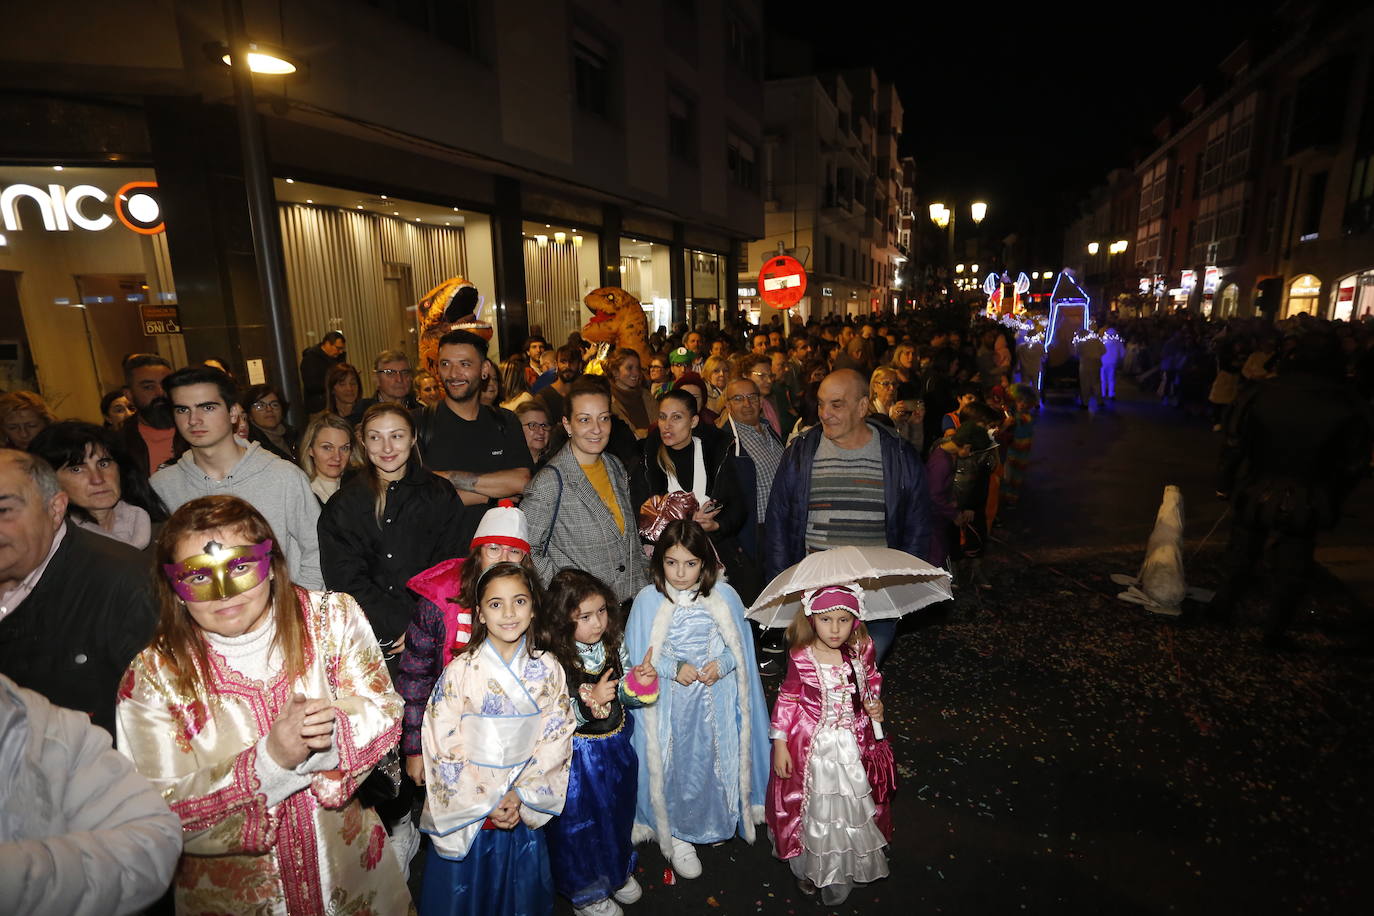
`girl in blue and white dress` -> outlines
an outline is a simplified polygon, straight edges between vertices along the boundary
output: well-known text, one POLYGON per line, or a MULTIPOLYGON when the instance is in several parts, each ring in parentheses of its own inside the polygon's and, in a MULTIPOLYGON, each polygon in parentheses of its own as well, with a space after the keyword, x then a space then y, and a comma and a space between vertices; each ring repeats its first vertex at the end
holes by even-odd
POLYGON ((478 600, 472 636, 464 653, 454 657, 437 681, 420 730, 428 791, 420 829, 431 836, 434 853, 426 864, 419 911, 424 916, 529 916, 554 912, 553 885, 543 827, 564 809, 574 724, 563 669, 553 654, 536 645, 531 627, 539 614, 540 590, 533 573, 514 563, 501 562, 484 570, 476 583, 478 600))
POLYGON ((769 715, 755 661, 752 637, 738 593, 720 576, 720 566, 705 529, 688 519, 670 522, 656 544, 651 564, 654 585, 644 588, 635 599, 627 625, 626 646, 630 658, 643 658, 650 650, 661 684, 658 704, 635 710, 636 728, 632 739, 640 765, 634 841, 654 839, 681 878, 698 878, 702 870, 695 845, 716 843, 738 835, 753 843, 756 825, 763 822, 769 766, 769 715))

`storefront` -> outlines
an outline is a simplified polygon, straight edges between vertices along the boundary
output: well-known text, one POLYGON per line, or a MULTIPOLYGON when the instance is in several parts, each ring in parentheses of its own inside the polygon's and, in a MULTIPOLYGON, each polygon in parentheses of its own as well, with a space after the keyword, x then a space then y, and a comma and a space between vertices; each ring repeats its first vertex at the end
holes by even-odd
POLYGON ((186 360, 155 172, 151 169, 59 166, 0 166, 0 391, 21 388, 38 391, 58 416, 98 420, 101 395, 123 386, 122 359, 131 352, 158 352, 179 366, 186 360))
POLYGON ((1346 276, 1338 282, 1333 292, 1333 299, 1331 305, 1331 316, 1334 320, 1349 321, 1374 317, 1374 269, 1346 276))
POLYGON ((1283 317, 1290 317, 1303 312, 1314 316, 1320 314, 1320 302, 1321 282, 1315 275, 1305 274, 1294 279, 1289 286, 1287 302, 1283 317))
POLYGON ((714 325, 722 323, 721 307, 727 300, 726 284, 734 279, 728 271, 728 260, 724 255, 708 251, 688 248, 683 253, 686 288, 686 310, 688 326, 695 327, 705 324, 714 325))
POLYGON ((622 236, 620 240, 620 261, 621 287, 639 300, 644 311, 650 333, 659 327, 670 327, 673 321, 671 263, 670 245, 663 242, 622 236))
POLYGON ((528 321, 531 333, 540 333, 555 348, 566 343, 569 334, 580 329, 589 317, 582 300, 587 293, 602 286, 602 271, 599 264, 599 234, 583 228, 525 220, 522 227, 528 321))
MULTIPOLYGON (((425 294, 449 279, 462 276, 479 290, 479 318, 497 326, 490 216, 481 212, 281 178, 275 182, 287 287, 297 352, 316 343, 331 329, 345 333, 350 362, 360 369, 370 394, 372 360, 383 349, 401 349, 416 363, 418 344, 416 305, 425 294)), ((498 352, 499 341, 493 340, 492 353, 498 352)))

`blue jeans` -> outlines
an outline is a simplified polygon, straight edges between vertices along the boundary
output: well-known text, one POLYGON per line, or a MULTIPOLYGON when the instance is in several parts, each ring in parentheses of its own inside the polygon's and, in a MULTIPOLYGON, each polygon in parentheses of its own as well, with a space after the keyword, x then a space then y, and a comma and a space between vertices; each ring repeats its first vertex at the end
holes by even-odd
POLYGON ((876 654, 875 664, 880 665, 890 650, 895 640, 898 621, 895 619, 877 620, 866 624, 870 636, 873 640, 876 654))

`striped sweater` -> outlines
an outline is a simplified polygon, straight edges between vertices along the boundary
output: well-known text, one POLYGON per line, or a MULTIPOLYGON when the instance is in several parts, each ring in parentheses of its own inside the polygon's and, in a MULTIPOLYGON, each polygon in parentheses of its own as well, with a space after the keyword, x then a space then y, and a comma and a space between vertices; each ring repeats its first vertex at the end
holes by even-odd
POLYGON ((858 449, 842 449, 822 436, 813 462, 807 520, 806 543, 809 550, 821 550, 839 546, 887 546, 885 523, 886 515, 880 436, 874 431, 866 444, 858 449))

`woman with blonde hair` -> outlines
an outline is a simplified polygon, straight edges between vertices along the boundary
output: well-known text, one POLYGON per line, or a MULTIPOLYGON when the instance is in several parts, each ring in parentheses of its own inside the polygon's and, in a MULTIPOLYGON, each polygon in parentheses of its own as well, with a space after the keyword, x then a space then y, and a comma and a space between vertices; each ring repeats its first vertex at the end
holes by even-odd
POLYGON ((870 381, 869 410, 876 420, 894 430, 920 452, 924 442, 923 427, 925 412, 923 402, 915 399, 900 399, 897 394, 901 387, 900 377, 895 369, 880 367, 874 371, 870 381))
POLYGON ((725 412, 726 404, 724 390, 730 380, 730 361, 726 358, 713 356, 706 360, 701 374, 707 383, 705 407, 717 416, 725 412))
POLYGON ((361 452, 353 447, 353 429, 343 417, 325 411, 312 418, 308 424, 300 442, 298 463, 309 478, 312 491, 323 506, 339 490, 345 474, 362 467, 361 452))
POLYGON ((374 912, 403 913, 410 909, 410 896, 399 866, 387 851, 390 841, 375 812, 362 807, 355 796, 359 784, 399 737, 402 706, 358 603, 346 594, 310 592, 291 583, 285 557, 269 524, 251 505, 233 496, 216 495, 191 500, 173 513, 157 539, 159 621, 151 644, 132 663, 117 690, 117 744, 182 820, 184 850, 174 883, 177 913, 307 913, 366 900, 374 912))
POLYGON ((58 420, 51 412, 42 398, 33 392, 21 390, 0 394, 0 446, 26 451, 35 437, 44 429, 58 420))

